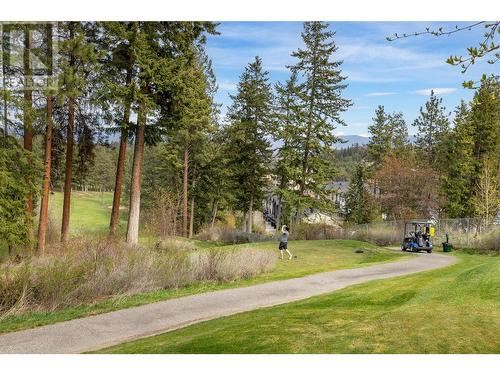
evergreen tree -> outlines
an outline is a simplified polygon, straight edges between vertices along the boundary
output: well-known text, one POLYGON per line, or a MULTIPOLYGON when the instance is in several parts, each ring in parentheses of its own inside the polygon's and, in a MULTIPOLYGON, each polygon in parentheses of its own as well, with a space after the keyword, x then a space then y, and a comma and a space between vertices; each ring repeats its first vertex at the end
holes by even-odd
POLYGON ((41 176, 41 164, 32 152, 28 151, 22 147, 13 136, 8 136, 3 138, 5 142, 0 149, 0 242, 8 244, 9 254, 15 246, 24 245, 31 245, 32 238, 29 235, 31 228, 31 223, 26 220, 26 196, 30 194, 36 201, 39 189, 37 182, 41 176))
POLYGON ((349 185, 349 189, 346 195, 346 203, 345 207, 346 213, 346 219, 348 223, 359 224, 368 223, 372 221, 376 218, 377 214, 376 202, 372 194, 367 190, 368 174, 367 168, 360 163, 356 165, 356 166, 349 185))
POLYGON ((341 97, 342 92, 347 86, 344 82, 346 77, 342 76, 340 68, 342 61, 332 61, 333 57, 338 48, 333 40, 334 32, 328 30, 328 24, 321 22, 305 22, 302 38, 305 45, 304 49, 300 48, 291 55, 299 60, 291 69, 298 77, 297 92, 301 102, 301 111, 304 116, 304 120, 295 125, 299 128, 295 134, 300 135, 301 166, 300 179, 297 181, 299 185, 299 194, 302 198, 308 195, 323 195, 323 187, 326 180, 331 178, 333 172, 331 164, 325 161, 325 155, 332 153, 332 145, 340 140, 334 135, 335 124, 346 125, 339 115, 351 105, 351 101, 341 97))
POLYGON ((491 159, 500 163, 500 80, 499 76, 491 76, 482 81, 481 85, 476 92, 471 104, 470 115, 471 126, 474 130, 474 149, 473 154, 476 161, 476 176, 479 176, 483 167, 483 161, 491 159))
POLYGON ((475 164, 473 180, 474 189, 472 198, 474 213, 482 217, 485 225, 489 224, 499 211, 498 201, 500 185, 499 186, 500 170, 500 81, 498 76, 491 76, 481 82, 481 85, 475 94, 471 104, 470 119, 474 137, 473 155, 475 160, 475 164))
POLYGON ((368 129, 370 134, 370 138, 367 147, 369 160, 375 163, 376 168, 382 163, 384 157, 389 153, 391 135, 389 131, 388 122, 388 116, 385 111, 384 106, 379 105, 375 112, 375 116, 373 119, 373 124, 369 125, 368 129))
POLYGON ((380 166, 384 158, 389 155, 399 154, 404 151, 408 143, 408 134, 407 127, 401 112, 389 114, 385 112, 384 106, 379 105, 376 110, 373 120, 373 124, 368 127, 370 134, 370 139, 367 147, 369 160, 373 162, 376 168, 380 166))
MULTIPOLYGON (((31 58, 33 46, 33 33, 30 25, 25 25, 21 27, 24 34, 23 65, 23 120, 23 134, 24 148, 28 151, 32 152, 34 130, 33 129, 34 112, 33 105, 33 83, 32 58, 31 58)), ((33 239, 33 225, 34 201, 31 192, 28 192, 26 199, 26 216, 28 232, 28 236, 31 242, 33 239)), ((32 181, 27 181, 28 185, 32 183, 32 181)))
POLYGON ((445 208, 447 215, 451 217, 467 217, 472 216, 471 193, 473 189, 473 184, 475 169, 475 161, 473 156, 474 140, 474 130, 471 123, 468 108, 466 103, 462 101, 455 111, 454 126, 446 143, 447 154, 446 165, 446 172, 443 181, 442 189, 447 197, 447 202, 445 208))
POLYGON ((75 126, 75 113, 77 105, 77 99, 83 94, 87 81, 87 74, 93 69, 96 58, 94 47, 88 43, 85 37, 85 28, 83 24, 78 22, 64 22, 61 27, 61 32, 66 36, 59 42, 59 50, 62 57, 59 64, 61 69, 61 73, 59 79, 59 99, 60 103, 67 103, 66 152, 64 186, 63 211, 61 229, 61 242, 67 242, 69 238, 69 230, 71 199, 71 194, 73 178, 73 153, 75 126))
POLYGON ((391 140, 391 147, 397 155, 398 154, 403 152, 407 149, 408 143, 408 129, 402 112, 393 112, 389 117, 390 130, 392 135, 391 140))
POLYGON ((134 22, 103 22, 98 24, 95 43, 102 50, 108 49, 109 51, 103 58, 103 68, 100 75, 102 97, 106 98, 106 101, 101 101, 101 105, 107 111, 111 121, 116 126, 111 129, 120 133, 120 138, 118 156, 116 166, 115 183, 109 231, 110 235, 115 235, 119 221, 122 190, 125 171, 126 153, 128 140, 133 133, 133 125, 130 121, 130 116, 135 89, 138 69, 136 60, 135 49, 138 23, 134 22))
POLYGON ((200 50, 189 51, 179 78, 182 85, 173 97, 176 126, 172 128, 175 133, 172 137, 178 139, 182 149, 183 179, 183 236, 192 235, 192 230, 194 210, 194 195, 189 193, 189 181, 191 176, 192 191, 194 190, 196 175, 195 171, 197 164, 200 164, 204 146, 208 133, 212 131, 212 119, 211 112, 213 108, 209 82, 205 73, 204 58, 200 50), (188 205, 191 206, 192 215, 188 214, 188 205), (191 200, 189 205, 189 196, 191 195, 191 200))
POLYGON ((278 187, 273 193, 277 195, 280 202, 277 217, 276 228, 280 228, 282 217, 289 217, 297 209, 299 198, 296 193, 295 187, 301 176, 301 168, 302 156, 301 149, 302 137, 300 124, 304 121, 304 116, 301 105, 297 83, 297 73, 292 73, 290 78, 284 84, 278 83, 275 88, 276 93, 275 108, 275 118, 276 122, 273 131, 274 139, 283 143, 277 151, 276 158, 276 162, 274 174, 278 177, 278 187))
POLYGON ((237 94, 230 96, 233 102, 228 111, 228 116, 230 123, 228 131, 228 153, 230 160, 231 175, 237 191, 237 208, 248 214, 248 224, 245 229, 252 233, 253 221, 253 211, 257 203, 263 199, 263 189, 265 185, 265 177, 268 173, 272 154, 268 137, 270 133, 269 130, 272 125, 272 105, 273 97, 271 87, 268 81, 268 72, 262 69, 262 60, 257 56, 254 61, 247 66, 240 78, 237 94))
POLYGON ((204 32, 215 33, 215 25, 210 22, 140 22, 138 28, 134 52, 138 65, 138 86, 135 97, 137 105, 137 126, 135 132, 135 138, 130 197, 129 216, 127 230, 127 242, 134 244, 138 243, 142 171, 146 136, 146 126, 148 130, 148 138, 153 142, 157 139, 163 128, 169 121, 161 121, 170 113, 175 113, 173 99, 177 90, 186 82, 181 79, 183 70, 186 66, 182 62, 189 47, 196 43, 204 43, 204 32))
MULTIPOLYGON (((47 75, 46 106, 46 121, 45 148, 44 171, 42 188, 37 241, 37 254, 43 256, 45 251, 48 209, 49 201, 49 193, 51 185, 52 165, 52 145, 53 123, 53 114, 54 94, 50 86, 52 85, 51 79, 54 72, 53 56, 49 56, 46 63, 48 68, 47 75)), ((51 55, 53 48, 53 24, 47 23, 45 37, 48 54, 51 55)))
POLYGON ((416 146, 419 162, 430 166, 438 171, 442 170, 444 157, 443 153, 445 150, 440 146, 448 134, 449 128, 449 122, 445 107, 442 104, 442 98, 437 98, 432 90, 430 97, 425 105, 425 109, 421 107, 419 117, 414 121, 413 126, 417 128, 416 146))

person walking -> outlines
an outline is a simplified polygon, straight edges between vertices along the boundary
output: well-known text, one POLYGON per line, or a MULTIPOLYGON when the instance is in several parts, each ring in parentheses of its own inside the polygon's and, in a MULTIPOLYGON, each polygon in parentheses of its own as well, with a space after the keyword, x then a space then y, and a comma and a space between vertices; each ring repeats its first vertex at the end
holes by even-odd
POLYGON ((289 228, 285 225, 283 225, 281 229, 282 234, 280 235, 279 240, 279 249, 281 254, 281 258, 283 261, 284 257, 284 251, 285 251, 289 254, 289 259, 290 261, 293 257, 292 253, 289 251, 287 247, 289 234, 289 228))

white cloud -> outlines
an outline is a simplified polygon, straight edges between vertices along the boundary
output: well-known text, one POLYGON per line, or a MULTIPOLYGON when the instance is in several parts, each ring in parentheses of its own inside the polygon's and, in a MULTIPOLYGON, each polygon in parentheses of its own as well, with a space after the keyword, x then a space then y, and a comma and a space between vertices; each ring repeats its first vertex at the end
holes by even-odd
POLYGON ((372 97, 384 96, 388 96, 396 94, 395 92, 373 92, 365 94, 365 96, 372 97))
POLYGON ((411 93, 420 95, 427 96, 431 95, 431 91, 433 91, 435 95, 440 95, 449 94, 454 92, 458 89, 454 88, 425 88, 427 89, 422 89, 414 91, 411 93))
POLYGON ((364 105, 359 105, 355 104, 348 110, 367 110, 371 108, 370 106, 364 105))
POLYGON ((289 55, 294 50, 290 48, 278 46, 274 47, 249 47, 241 48, 219 47, 209 47, 207 49, 207 53, 217 67, 224 68, 234 69, 239 71, 243 71, 245 66, 254 61, 255 56, 260 56, 262 59, 264 69, 270 71, 284 72, 288 71, 286 67, 288 65, 294 65, 295 59, 289 55))
POLYGON ((348 77, 347 81, 355 82, 370 83, 384 83, 400 82, 405 80, 401 77, 395 77, 394 74, 382 74, 379 72, 363 72, 362 69, 364 68, 358 68, 356 71, 355 68, 348 68, 343 70, 343 75, 348 77))
POLYGON ((222 81, 217 83, 220 90, 227 91, 235 91, 237 88, 237 84, 232 82, 226 81, 222 81))
POLYGON ((424 52, 418 51, 407 46, 397 46, 386 41, 379 43, 367 42, 365 38, 342 37, 337 39, 338 49, 337 56, 346 61, 365 62, 384 62, 394 64, 402 63, 411 64, 413 69, 415 65, 423 65, 424 67, 433 66, 437 64, 443 64, 443 56, 433 53, 424 52))

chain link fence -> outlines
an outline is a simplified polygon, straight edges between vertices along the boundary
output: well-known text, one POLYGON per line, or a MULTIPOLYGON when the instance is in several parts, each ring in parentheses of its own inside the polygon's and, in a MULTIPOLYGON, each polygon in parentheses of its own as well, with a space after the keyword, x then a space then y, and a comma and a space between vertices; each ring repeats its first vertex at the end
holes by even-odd
MULTIPOLYGON (((442 242, 446 242, 446 235, 448 235, 450 243, 459 248, 474 248, 486 250, 500 250, 500 225, 496 222, 489 224, 485 224, 483 219, 478 218, 457 218, 453 219, 446 219, 430 220, 433 224, 435 228, 435 234, 433 241, 435 247, 440 246, 442 242)), ((348 237, 374 241, 381 244, 397 244, 402 242, 404 235, 404 225, 408 220, 399 220, 357 225, 346 229, 348 237)), ((418 218, 416 221, 425 221, 418 218)))

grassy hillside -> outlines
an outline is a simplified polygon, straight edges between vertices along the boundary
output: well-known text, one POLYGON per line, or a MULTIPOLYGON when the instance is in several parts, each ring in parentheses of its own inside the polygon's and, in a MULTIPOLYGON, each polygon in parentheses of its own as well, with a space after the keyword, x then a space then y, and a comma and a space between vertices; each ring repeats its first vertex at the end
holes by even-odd
MULTIPOLYGON (((70 232, 71 236, 75 236, 85 234, 103 234, 107 232, 109 225, 113 196, 113 192, 87 192, 73 191, 71 200, 70 223, 70 232)), ((63 199, 63 193, 56 192, 50 196, 49 207, 51 218, 58 229, 59 227, 62 215, 63 199)), ((126 224, 126 210, 121 210, 121 217, 120 230, 125 230, 126 224)))
MULTIPOLYGON (((72 191, 70 218, 70 236, 74 237, 86 234, 106 234, 108 230, 110 218, 113 196, 113 192, 88 192, 72 191)), ((49 204, 48 240, 58 241, 60 233, 60 229, 62 216, 63 196, 63 192, 55 192, 50 195, 49 204)), ((121 218, 119 231, 126 232, 127 209, 121 210, 121 218)), ((0 258, 7 254, 6 244, 0 243, 0 258)))
POLYGON ((105 353, 500 353, 500 257, 492 256, 459 254, 459 263, 446 268, 388 280, 371 282, 334 293, 276 307, 263 309, 197 324, 183 329, 117 346, 101 351, 105 353))

